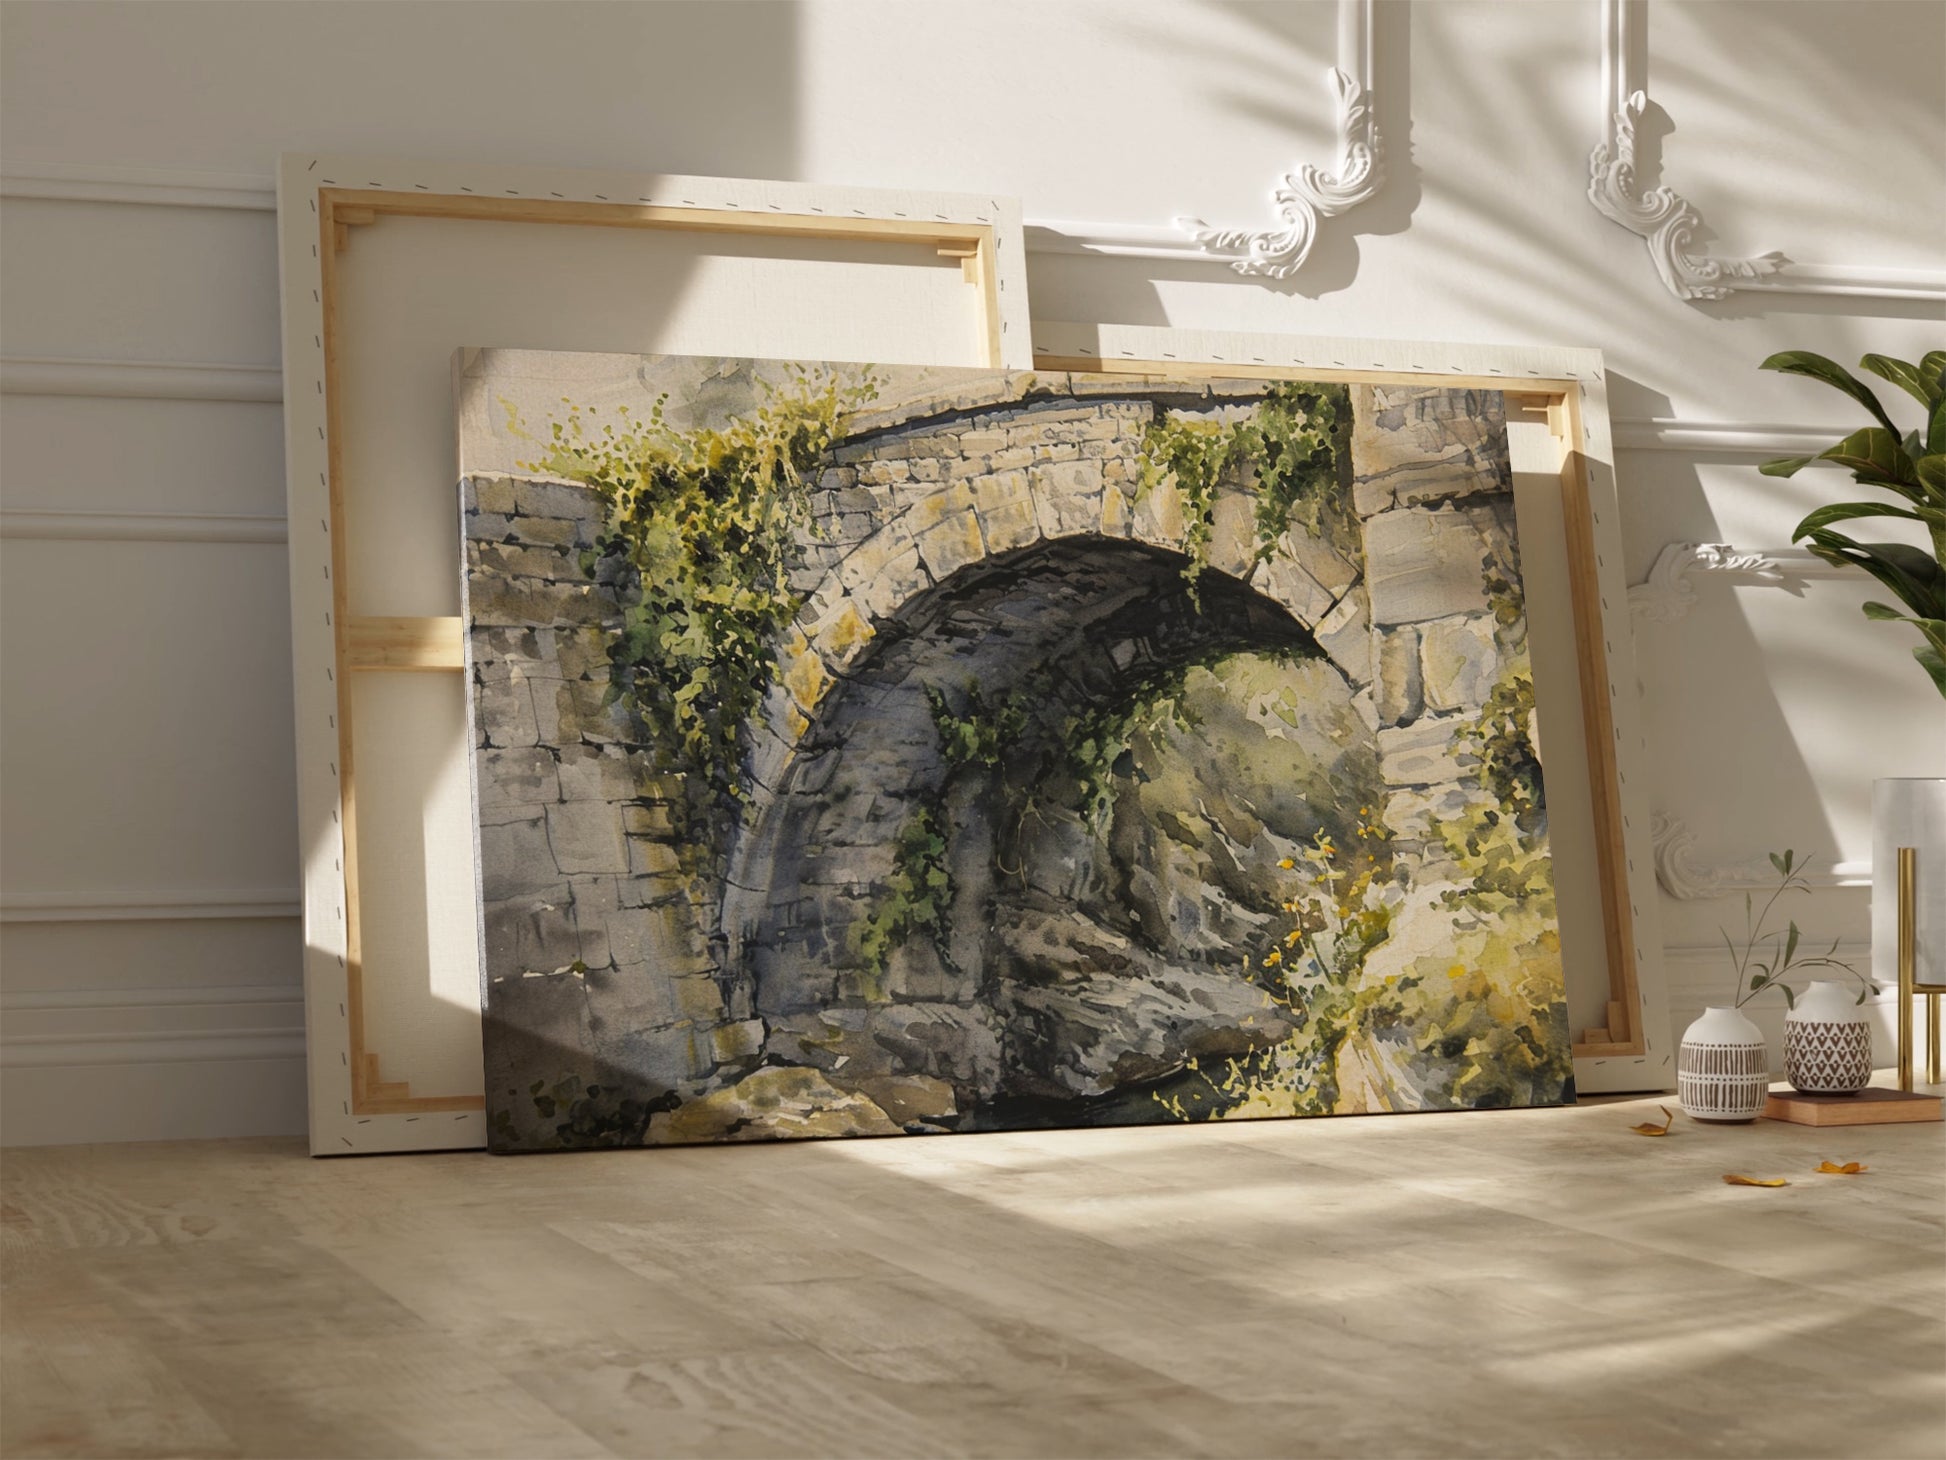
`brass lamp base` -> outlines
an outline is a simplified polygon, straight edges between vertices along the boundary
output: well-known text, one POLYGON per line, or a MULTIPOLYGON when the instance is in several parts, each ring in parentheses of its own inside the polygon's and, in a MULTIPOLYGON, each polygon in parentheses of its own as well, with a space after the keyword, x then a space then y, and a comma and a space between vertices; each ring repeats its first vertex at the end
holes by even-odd
POLYGON ((1941 995, 1946 993, 1946 984, 1922 983, 1917 979, 1917 848, 1908 846, 1897 848, 1896 886, 1897 892, 1897 950, 1898 1002, 1897 1021, 1898 1089, 1910 1093, 1913 1088, 1914 1035, 1912 1002, 1916 995, 1926 998, 1927 1050, 1927 1082, 1936 1085, 1941 1082, 1941 995))

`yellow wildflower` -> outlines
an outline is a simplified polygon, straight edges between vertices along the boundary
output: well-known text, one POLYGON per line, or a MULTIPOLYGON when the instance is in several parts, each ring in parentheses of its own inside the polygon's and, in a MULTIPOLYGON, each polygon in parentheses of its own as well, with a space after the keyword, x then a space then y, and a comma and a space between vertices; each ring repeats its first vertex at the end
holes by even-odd
POLYGON ((1274 966, 1282 963, 1282 954, 1280 950, 1274 949, 1263 957, 1264 966, 1274 966))
POLYGON ((1288 857, 1280 860, 1277 864, 1280 869, 1289 870, 1294 868, 1296 864, 1294 860, 1288 857))
POLYGON ((1302 930, 1294 930, 1285 937, 1284 944, 1288 947, 1294 947, 1302 941, 1303 935, 1302 930))

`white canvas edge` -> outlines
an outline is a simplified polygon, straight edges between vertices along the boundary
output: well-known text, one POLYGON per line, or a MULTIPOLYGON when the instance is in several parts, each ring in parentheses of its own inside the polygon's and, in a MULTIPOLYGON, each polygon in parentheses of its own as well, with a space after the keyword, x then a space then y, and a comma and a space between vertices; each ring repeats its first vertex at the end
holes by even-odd
POLYGON ((310 1147, 314 1155, 482 1147, 487 1136, 484 1111, 358 1116, 351 1111, 343 846, 337 764, 335 639, 331 616, 328 459, 317 197, 319 188, 523 198, 566 203, 615 202, 764 214, 769 212, 991 224, 995 231, 995 271, 1003 369, 1031 365, 1024 240, 1019 200, 1002 196, 827 187, 797 183, 523 166, 484 165, 290 152, 279 160, 277 199, 292 627, 310 1147))
POLYGON ((1575 1059, 1577 1093, 1668 1091, 1675 1089, 1675 1068, 1650 829, 1649 780, 1628 599, 1605 371, 1601 351, 1587 348, 1380 340, 1203 331, 1165 327, 1034 321, 1035 357, 1160 361, 1461 376, 1505 377, 1509 390, 1536 380, 1572 380, 1580 387, 1601 617, 1607 656, 1608 685, 1623 822, 1623 838, 1644 1054, 1575 1059))

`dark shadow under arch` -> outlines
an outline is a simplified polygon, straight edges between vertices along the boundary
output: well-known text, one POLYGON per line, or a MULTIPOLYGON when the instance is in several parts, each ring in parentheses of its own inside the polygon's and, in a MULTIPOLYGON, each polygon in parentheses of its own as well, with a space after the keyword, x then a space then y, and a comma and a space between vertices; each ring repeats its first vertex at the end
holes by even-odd
MULTIPOLYGON (((724 910, 725 978, 772 1031, 771 1056, 793 1064, 818 1055, 789 1031, 815 1019, 871 1022, 872 1010, 895 1004, 937 1010, 942 1036, 982 1020, 977 924, 955 933, 963 957, 936 959, 888 984, 862 965, 854 927, 893 871, 899 830, 920 806, 951 819, 957 901, 978 900, 999 831, 967 797, 946 798, 956 771, 942 751, 927 691, 932 688, 962 713, 978 702, 1026 701, 1024 720, 1004 752, 1014 764, 1050 763, 1052 743, 1089 708, 1109 705, 1157 675, 1244 649, 1323 658, 1314 638, 1285 608, 1236 577, 1205 569, 1191 590, 1184 555, 1117 538, 1078 536, 1047 541, 970 565, 914 597, 878 625, 872 646, 825 699, 774 795, 754 805, 731 850, 724 910)), ((992 1071, 943 1062, 929 1068, 969 1093, 992 1084, 992 1071)), ((928 1050, 903 1047, 891 1065, 927 1068, 928 1050)))

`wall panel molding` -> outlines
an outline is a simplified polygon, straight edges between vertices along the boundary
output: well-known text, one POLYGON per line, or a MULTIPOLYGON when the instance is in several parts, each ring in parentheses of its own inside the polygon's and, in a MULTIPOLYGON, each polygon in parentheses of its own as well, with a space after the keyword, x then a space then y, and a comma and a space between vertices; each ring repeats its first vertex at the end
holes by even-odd
MULTIPOLYGON (((1705 861, 1697 850, 1695 834, 1680 816, 1658 813, 1652 819, 1651 833, 1658 882, 1666 894, 1679 900, 1700 900, 1774 888, 1779 880, 1764 854, 1714 865, 1705 861)), ((1814 889, 1871 887, 1872 868, 1870 861, 1815 864, 1803 877, 1814 889)))
POLYGON ((36 200, 128 205, 167 206, 275 213, 275 180, 267 175, 191 171, 149 167, 8 161, 0 163, 0 197, 36 200))
POLYGON ((1946 301, 1946 271, 1797 263, 1776 250, 1747 259, 1701 253, 1697 239, 1708 230, 1696 208, 1671 186, 1643 188, 1636 146, 1636 125, 1648 105, 1646 50, 1648 0, 1602 0, 1602 139, 1590 154, 1589 202, 1605 217, 1642 238, 1654 268, 1668 291, 1680 300, 1722 300, 1739 289, 1894 300, 1946 301))
MULTIPOLYGON (((1325 72, 1335 114, 1336 154, 1332 170, 1302 162, 1277 179, 1269 192, 1273 224, 1267 228, 1213 227, 1199 218, 1179 216, 1168 225, 1026 220, 1025 243, 1030 252, 1062 252, 1226 265, 1240 275, 1286 279, 1304 266, 1323 220, 1341 215, 1376 196, 1385 183, 1384 145, 1374 110, 1373 0, 1338 0, 1337 64, 1325 72)), ((0 197, 51 201, 275 211, 274 181, 266 176, 81 165, 5 163, 0 164, 0 197)))
POLYGON ((50 922, 63 923, 110 921, 172 921, 190 919, 297 919, 301 911, 297 888, 285 890, 187 890, 46 892, 0 897, 0 923, 50 922))
POLYGON ((1629 588, 1629 609, 1634 622, 1672 623, 1685 617, 1699 599, 1690 578, 1698 572, 1740 586, 1770 586, 1796 592, 1804 582, 1852 577, 1852 568, 1833 564, 1807 549, 1792 546, 1741 550, 1727 543, 1670 543, 1661 550, 1645 581, 1629 588))
POLYGON ((130 513, 0 508, 0 539, 278 544, 288 541, 286 518, 264 514, 213 514, 169 511, 130 513))
MULTIPOLYGON (((283 399, 279 367, 164 360, 106 360, 65 357, 0 357, 0 394, 277 403, 283 399)), ((1662 416, 1638 417, 1616 416, 1611 424, 1617 449, 1695 454, 1780 455, 1819 450, 1848 433, 1848 428, 1662 416)), ((1191 257, 1196 251, 1164 246, 1175 235, 1166 227, 1130 227, 1125 233, 1150 239, 1155 246, 1083 244, 1057 231, 1093 225, 1036 224, 1056 250, 1191 257)))
POLYGON ((36 991, 7 991, 1 998, 0 1064, 10 1068, 303 1059, 303 991, 294 985, 36 991))
POLYGON ((0 356, 0 394, 235 402, 276 404, 282 401, 281 371, 275 366, 224 364, 163 360, 119 360, 70 357, 36 357, 0 356))
POLYGON ((1834 426, 1829 428, 1754 422, 1698 420, 1679 417, 1617 417, 1612 422, 1615 446, 1622 450, 1674 452, 1690 455, 1723 454, 1741 456, 1797 455, 1820 452, 1854 428, 1834 426))

